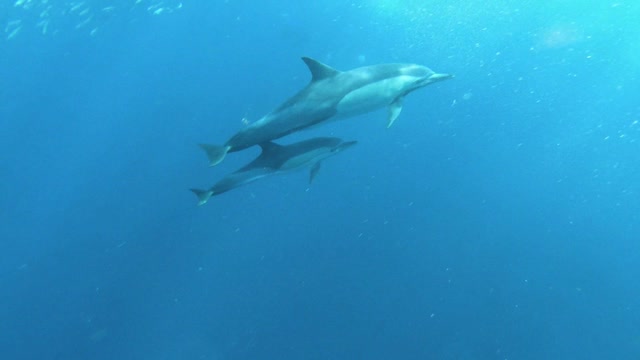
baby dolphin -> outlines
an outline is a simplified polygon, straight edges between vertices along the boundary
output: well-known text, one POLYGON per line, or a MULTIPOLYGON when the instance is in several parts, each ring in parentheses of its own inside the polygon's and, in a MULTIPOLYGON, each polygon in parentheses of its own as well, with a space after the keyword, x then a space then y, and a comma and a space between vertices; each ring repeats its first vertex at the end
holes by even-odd
POLYGON ((401 112, 404 97, 411 92, 427 85, 454 77, 449 74, 439 74, 424 66, 413 64, 384 64, 362 67, 342 72, 311 58, 302 58, 312 74, 311 82, 304 88, 270 113, 236 133, 223 145, 200 145, 206 152, 211 166, 218 164, 223 160, 228 152, 239 151, 269 141, 280 138, 294 132, 335 119, 349 117, 366 113, 387 106, 389 110, 387 127, 391 126, 401 112))
POLYGON ((288 145, 280 145, 273 142, 265 142, 258 145, 262 148, 261 154, 247 165, 221 179, 208 190, 189 189, 198 196, 198 205, 204 205, 212 197, 267 176, 286 172, 305 167, 311 167, 309 181, 312 182, 320 169, 321 161, 326 158, 341 152, 357 143, 357 141, 344 141, 338 138, 328 137, 318 137, 288 145))

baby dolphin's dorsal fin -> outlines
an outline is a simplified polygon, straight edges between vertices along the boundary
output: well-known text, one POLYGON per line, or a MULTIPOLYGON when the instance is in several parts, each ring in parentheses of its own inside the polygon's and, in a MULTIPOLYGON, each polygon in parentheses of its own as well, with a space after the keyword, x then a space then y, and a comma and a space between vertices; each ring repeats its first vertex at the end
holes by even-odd
POLYGON ((278 151, 276 150, 282 147, 282 146, 275 143, 271 141, 267 141, 267 142, 260 143, 259 146, 260 146, 262 151, 261 155, 267 154, 274 151, 278 151))
POLYGON ((312 75, 312 82, 322 80, 336 75, 341 72, 337 70, 314 59, 307 57, 302 57, 302 59, 305 63, 309 69, 312 75))

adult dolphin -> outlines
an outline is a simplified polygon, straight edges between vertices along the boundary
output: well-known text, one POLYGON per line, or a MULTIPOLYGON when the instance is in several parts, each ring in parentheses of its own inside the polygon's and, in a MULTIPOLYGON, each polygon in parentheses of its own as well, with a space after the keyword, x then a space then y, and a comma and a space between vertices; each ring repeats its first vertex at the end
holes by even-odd
POLYGON ((273 142, 264 142, 259 144, 263 150, 258 157, 245 166, 223 178, 207 190, 189 189, 198 196, 198 205, 204 205, 211 196, 218 195, 267 176, 286 172, 305 167, 310 167, 310 181, 311 183, 319 171, 322 160, 341 152, 357 143, 357 141, 344 141, 338 138, 328 137, 318 137, 288 145, 280 145, 273 142))
POLYGON ((228 152, 239 151, 327 121, 333 118, 340 118, 354 116, 387 106, 389 110, 387 127, 391 126, 401 112, 403 99, 408 93, 433 83, 454 77, 449 74, 439 74, 424 66, 413 64, 384 64, 362 67, 342 72, 311 58, 302 57, 312 75, 311 82, 304 88, 273 111, 236 133, 223 145, 200 144, 207 154, 211 166, 218 164, 223 160, 228 152))

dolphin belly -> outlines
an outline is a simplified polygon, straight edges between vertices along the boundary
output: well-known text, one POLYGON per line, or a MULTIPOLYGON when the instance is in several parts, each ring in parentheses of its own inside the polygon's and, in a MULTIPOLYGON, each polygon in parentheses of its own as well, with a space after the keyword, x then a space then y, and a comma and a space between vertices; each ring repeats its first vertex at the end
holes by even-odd
POLYGON ((330 149, 326 148, 320 148, 292 157, 283 162, 279 170, 284 172, 285 171, 289 171, 309 165, 321 160, 331 155, 330 149))
POLYGON ((407 83, 416 80, 411 76, 398 76, 381 80, 360 87, 346 94, 338 103, 336 107, 337 116, 342 117, 348 117, 362 114, 388 106, 399 97, 404 95, 407 83))
POLYGON ((267 176, 273 173, 275 170, 268 168, 264 168, 260 168, 252 169, 245 171, 237 172, 230 174, 226 176, 215 184, 211 189, 212 193, 217 195, 236 188, 253 182, 259 179, 267 176))

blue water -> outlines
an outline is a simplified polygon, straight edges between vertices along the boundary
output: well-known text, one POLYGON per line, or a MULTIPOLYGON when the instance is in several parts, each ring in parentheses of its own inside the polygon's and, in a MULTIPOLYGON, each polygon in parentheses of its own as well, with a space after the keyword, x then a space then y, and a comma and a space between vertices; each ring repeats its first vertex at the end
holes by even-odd
POLYGON ((11 0, 0 5, 0 140, 0 359, 511 359, 640 359, 640 34, 638 1, 499 1, 293 1, 110 1, 11 0), (200 208, 188 188, 208 186, 256 156, 258 148, 230 154, 223 164, 211 169, 196 143, 221 143, 247 122, 255 121, 305 85, 311 77, 299 57, 308 55, 342 70, 386 62, 414 62, 457 77, 411 93, 395 125, 386 130, 386 109, 282 138, 282 144, 320 135, 360 141, 353 149, 327 160, 312 186, 305 171, 269 178, 213 198, 200 208))

